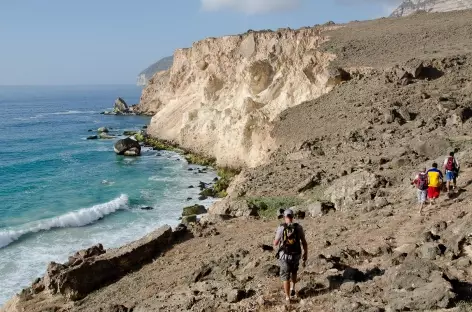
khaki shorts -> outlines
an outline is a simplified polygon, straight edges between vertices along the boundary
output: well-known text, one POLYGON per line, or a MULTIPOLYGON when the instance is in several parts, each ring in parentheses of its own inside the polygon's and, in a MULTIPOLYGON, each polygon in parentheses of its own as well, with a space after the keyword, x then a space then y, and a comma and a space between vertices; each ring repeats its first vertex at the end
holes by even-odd
POLYGON ((300 256, 294 256, 292 260, 287 260, 279 259, 280 273, 280 277, 282 281, 288 281, 291 279, 292 275, 297 273, 299 268, 300 256))

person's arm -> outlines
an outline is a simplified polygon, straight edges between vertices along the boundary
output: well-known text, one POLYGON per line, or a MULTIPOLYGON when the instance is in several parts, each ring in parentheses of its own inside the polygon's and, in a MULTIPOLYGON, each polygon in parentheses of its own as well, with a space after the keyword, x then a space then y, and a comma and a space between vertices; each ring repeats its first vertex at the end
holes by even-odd
POLYGON ((417 185, 419 177, 419 175, 416 175, 414 179, 411 183, 413 185, 417 185))
POLYGON ((456 166, 456 170, 459 170, 460 166, 459 162, 455 157, 454 159, 456 166))
POLYGON ((276 250, 279 247, 280 241, 282 237, 283 227, 281 227, 279 226, 276 231, 275 237, 274 239, 273 246, 276 250))
POLYGON ((308 256, 308 246, 303 229, 300 225, 299 228, 300 233, 299 231, 300 238, 302 245, 303 249, 303 253, 302 257, 303 261, 306 261, 308 256))

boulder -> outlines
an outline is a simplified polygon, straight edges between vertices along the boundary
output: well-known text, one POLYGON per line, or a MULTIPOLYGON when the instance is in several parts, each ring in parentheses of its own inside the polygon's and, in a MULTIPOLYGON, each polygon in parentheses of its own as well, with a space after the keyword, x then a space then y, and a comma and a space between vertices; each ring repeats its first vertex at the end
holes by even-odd
POLYGON ((381 177, 367 171, 359 171, 336 180, 328 187, 324 193, 325 197, 331 202, 334 203, 336 210, 344 210, 349 208, 354 205, 371 199, 373 194, 375 195, 378 188, 386 184, 386 181, 381 177))
POLYGON ((97 129, 97 132, 100 133, 108 133, 109 131, 109 129, 105 127, 101 127, 97 129))
POLYGON ((112 110, 116 113, 129 113, 130 111, 128 106, 126 102, 120 97, 116 99, 114 105, 114 110, 112 110))
POLYGON ((114 146, 114 150, 116 154, 120 155, 124 155, 126 151, 130 150, 134 147, 138 152, 139 150, 138 155, 140 154, 141 148, 138 142, 130 138, 126 138, 117 141, 114 146))
POLYGON ((428 242, 426 243, 425 243, 417 249, 417 253, 420 258, 430 260, 435 260, 437 256, 441 255, 442 253, 437 243, 428 242))
POLYGON ((55 263, 51 263, 43 280, 45 287, 53 294, 60 294, 71 300, 80 300, 92 292, 119 279, 130 272, 140 268, 144 264, 148 263, 170 247, 172 243, 172 229, 168 226, 163 226, 157 230, 134 242, 118 249, 109 250, 105 253, 100 245, 93 247, 82 252, 83 261, 63 265, 55 263))
POLYGON ((98 136, 96 135, 92 136, 88 136, 87 139, 88 140, 94 140, 98 139, 98 136))
POLYGON ((206 214, 201 217, 200 222, 202 224, 215 224, 223 222, 231 219, 232 217, 228 215, 222 215, 210 214, 206 214))
POLYGON ((228 215, 233 217, 252 216, 258 216, 258 208, 252 205, 249 205, 247 201, 242 199, 234 200, 228 199, 230 198, 226 198, 222 200, 215 203, 209 208, 208 213, 212 214, 223 215, 228 215))
POLYGON ((385 299, 388 303, 388 308, 393 311, 422 311, 439 309, 448 307, 455 297, 451 284, 443 278, 444 274, 441 269, 430 261, 420 259, 412 257, 399 266, 392 267, 388 270, 383 278, 386 286, 384 290, 385 299))
POLYGON ((204 214, 208 212, 207 211, 203 205, 192 205, 194 206, 190 206, 183 208, 182 216, 187 216, 204 214))

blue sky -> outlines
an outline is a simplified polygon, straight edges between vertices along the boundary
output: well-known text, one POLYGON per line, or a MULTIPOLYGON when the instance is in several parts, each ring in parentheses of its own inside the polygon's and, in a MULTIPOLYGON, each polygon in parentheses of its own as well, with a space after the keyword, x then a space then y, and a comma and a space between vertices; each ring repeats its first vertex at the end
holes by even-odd
POLYGON ((171 55, 176 48, 189 47, 195 41, 205 38, 244 32, 249 29, 274 29, 282 27, 298 27, 324 23, 331 20, 338 22, 369 19, 387 15, 389 10, 397 4, 398 0, 134 0, 82 0, 78 1, 58 0, 0 0, 0 85, 63 85, 86 84, 133 84, 138 73, 152 63, 165 56, 171 55))

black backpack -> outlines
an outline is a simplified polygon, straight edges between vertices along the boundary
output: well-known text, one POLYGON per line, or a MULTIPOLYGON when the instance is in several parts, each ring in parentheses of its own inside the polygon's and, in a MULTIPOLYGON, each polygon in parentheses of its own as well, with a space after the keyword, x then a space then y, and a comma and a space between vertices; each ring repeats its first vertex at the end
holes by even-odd
POLYGON ((282 242, 281 249, 285 255, 297 255, 301 254, 301 248, 298 225, 297 223, 288 224, 285 223, 280 225, 283 227, 282 242))

